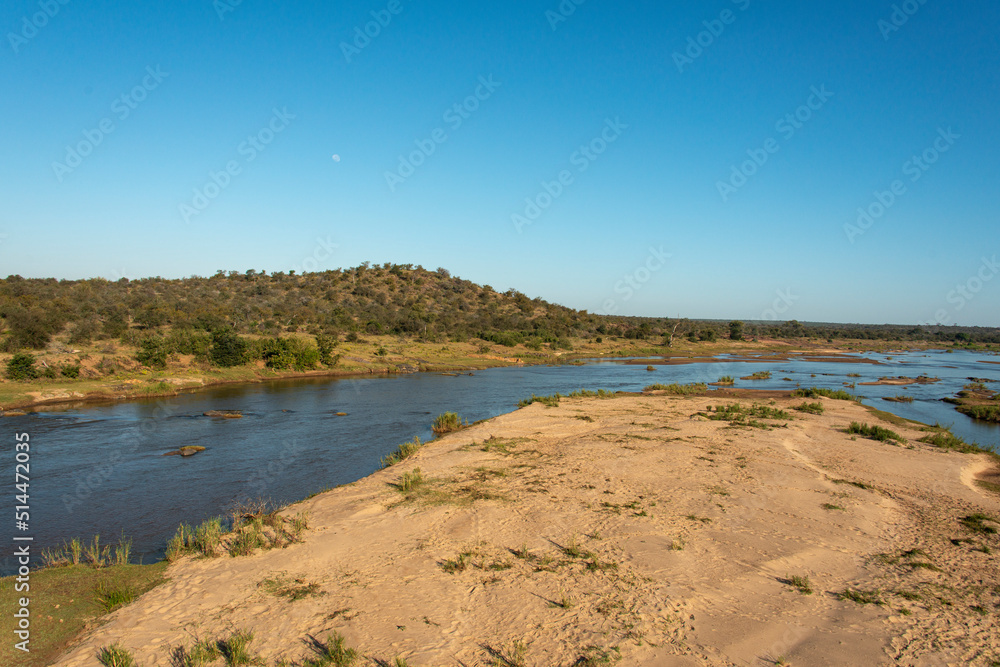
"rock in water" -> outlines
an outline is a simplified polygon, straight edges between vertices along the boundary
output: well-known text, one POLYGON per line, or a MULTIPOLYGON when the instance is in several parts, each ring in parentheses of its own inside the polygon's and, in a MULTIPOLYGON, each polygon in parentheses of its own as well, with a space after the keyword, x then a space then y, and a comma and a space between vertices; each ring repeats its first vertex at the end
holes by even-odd
POLYGON ((192 456, 200 452, 205 451, 206 448, 201 446, 183 446, 177 450, 166 453, 164 456, 170 456, 179 455, 183 457, 187 457, 192 456))
POLYGON ((241 411, 237 410, 211 410, 204 413, 204 416, 217 418, 230 419, 239 419, 243 416, 241 411))

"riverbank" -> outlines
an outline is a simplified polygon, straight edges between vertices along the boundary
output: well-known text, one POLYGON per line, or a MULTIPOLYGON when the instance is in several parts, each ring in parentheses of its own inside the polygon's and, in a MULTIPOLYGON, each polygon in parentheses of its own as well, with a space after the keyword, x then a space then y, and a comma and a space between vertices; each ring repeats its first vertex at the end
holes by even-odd
MULTIPOLYGON (((357 343, 342 343, 338 348, 339 359, 335 366, 312 371, 272 370, 261 363, 225 369, 214 368, 185 354, 171 360, 165 370, 146 368, 134 360, 135 350, 110 342, 91 349, 56 349, 37 354, 39 364, 55 369, 70 365, 79 366, 83 374, 78 379, 52 378, 18 381, 0 378, 0 416, 20 414, 23 410, 45 406, 110 402, 163 397, 225 385, 252 384, 284 379, 323 377, 354 377, 421 372, 458 373, 506 366, 581 363, 583 359, 665 356, 671 359, 643 359, 642 365, 664 366, 719 361, 718 354, 736 355, 727 361, 781 362, 796 354, 807 360, 857 362, 857 351, 848 344, 774 340, 698 342, 678 340, 671 349, 640 340, 573 340, 571 350, 529 349, 522 345, 511 348, 470 343, 425 343, 384 336, 357 343)), ((895 353, 901 350, 876 346, 872 348, 895 353)), ((0 366, 4 366, 11 355, 0 355, 0 366)))
POLYGON ((143 664, 165 664, 203 644, 253 633, 246 649, 269 665, 312 657, 337 634, 364 657, 356 664, 391 664, 398 656, 409 665, 486 664, 562 665, 579 664, 774 664, 988 663, 1000 657, 1000 575, 997 533, 1000 498, 988 489, 996 457, 947 451, 919 442, 929 431, 898 418, 890 425, 856 402, 740 391, 739 398, 721 393, 688 397, 653 394, 540 402, 434 441, 391 468, 297 504, 288 513, 308 512, 310 528, 298 544, 241 558, 183 559, 170 565, 165 583, 111 616, 73 647, 57 665, 93 665, 98 649, 118 642, 143 664), (845 432, 853 421, 890 427, 900 442, 874 440, 845 432))

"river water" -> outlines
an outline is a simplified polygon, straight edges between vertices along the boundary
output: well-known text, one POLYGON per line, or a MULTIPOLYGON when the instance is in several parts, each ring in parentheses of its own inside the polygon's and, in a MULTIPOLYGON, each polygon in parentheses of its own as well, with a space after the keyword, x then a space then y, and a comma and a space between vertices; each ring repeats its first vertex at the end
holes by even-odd
MULTIPOLYGON (((723 374, 739 378, 764 369, 773 372, 771 381, 737 381, 737 387, 790 390, 798 386, 844 388, 844 383, 869 381, 888 376, 925 374, 942 379, 941 383, 909 386, 857 386, 866 403, 910 419, 952 426, 954 432, 968 441, 1000 450, 1000 427, 971 420, 940 400, 959 391, 970 377, 1000 379, 998 357, 965 352, 924 352, 893 355, 861 355, 880 364, 795 361, 768 363, 730 362, 657 366, 655 372, 619 361, 596 361, 575 365, 488 369, 458 376, 428 373, 387 377, 304 379, 214 388, 175 397, 79 407, 56 407, 0 421, 11 472, 14 466, 14 433, 28 432, 31 439, 31 523, 35 553, 74 537, 102 536, 102 542, 112 542, 123 532, 134 540, 134 553, 146 563, 158 559, 179 522, 195 523, 223 513, 238 499, 264 497, 278 503, 294 502, 326 488, 357 480, 378 469, 381 458, 412 437, 430 438, 433 417, 453 410, 471 422, 511 412, 521 398, 582 389, 636 391, 651 383, 715 382, 723 374), (183 445, 200 445, 207 450, 190 458, 162 455, 183 445), (204 411, 242 410, 243 419, 229 420, 205 417, 204 411), (880 400, 882 396, 912 395, 914 403, 893 403, 880 400)), ((0 532, 8 545, 15 530, 11 520, 0 532)), ((3 575, 14 570, 10 559, 0 563, 3 575)))

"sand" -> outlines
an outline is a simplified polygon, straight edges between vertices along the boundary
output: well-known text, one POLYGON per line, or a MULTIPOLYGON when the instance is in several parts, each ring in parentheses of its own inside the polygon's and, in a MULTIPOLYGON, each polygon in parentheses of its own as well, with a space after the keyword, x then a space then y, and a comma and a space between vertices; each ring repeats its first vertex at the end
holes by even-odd
MULTIPOLYGON (((95 665, 97 648, 119 641, 144 665, 168 665, 176 648, 225 637, 238 628, 254 631, 251 649, 271 665, 282 659, 293 665, 312 655, 308 642, 339 632, 362 656, 357 665, 388 664, 400 656, 412 667, 446 665, 908 665, 987 664, 1000 657, 1000 538, 973 532, 958 520, 977 511, 1000 516, 1000 499, 975 483, 995 465, 989 457, 940 451, 916 442, 923 432, 889 425, 908 440, 901 446, 848 436, 842 429, 852 421, 879 421, 853 402, 820 399, 825 415, 796 413, 785 429, 738 428, 697 415, 711 405, 736 402, 716 395, 702 397, 628 396, 611 399, 563 399, 558 408, 537 404, 441 438, 398 465, 290 508, 289 512, 309 511, 310 527, 302 543, 242 558, 181 559, 168 569, 169 581, 113 615, 67 652, 58 665, 95 665), (407 495, 393 485, 419 467, 426 483, 407 495), (884 604, 864 604, 837 597, 847 589, 871 592, 884 604), (284 585, 307 588, 313 593, 295 601, 273 592, 284 585), (787 582, 791 576, 808 577, 813 593, 806 595, 787 582)), ((778 398, 775 406, 789 408, 803 399, 778 398)))

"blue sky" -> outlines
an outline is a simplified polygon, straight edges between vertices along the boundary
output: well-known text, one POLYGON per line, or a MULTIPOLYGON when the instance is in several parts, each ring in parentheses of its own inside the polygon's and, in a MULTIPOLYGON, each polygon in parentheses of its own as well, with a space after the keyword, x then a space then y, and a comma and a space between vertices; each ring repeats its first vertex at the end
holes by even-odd
POLYGON ((465 278, 590 311, 653 316, 906 323, 931 322, 1000 326, 1000 293, 997 186, 1000 181, 1000 49, 996 49, 1000 5, 982 0, 955 5, 938 1, 807 3, 718 0, 687 3, 516 1, 486 5, 402 0, 351 3, 188 0, 151 5, 103 0, 11 0, 0 9, 0 115, 0 274, 60 278, 212 275, 216 270, 321 270, 371 261, 442 266, 465 278))

